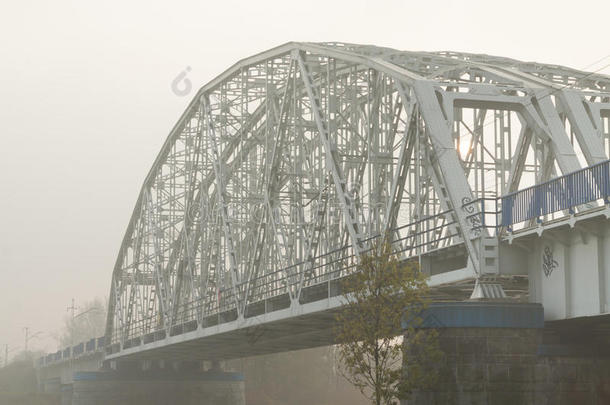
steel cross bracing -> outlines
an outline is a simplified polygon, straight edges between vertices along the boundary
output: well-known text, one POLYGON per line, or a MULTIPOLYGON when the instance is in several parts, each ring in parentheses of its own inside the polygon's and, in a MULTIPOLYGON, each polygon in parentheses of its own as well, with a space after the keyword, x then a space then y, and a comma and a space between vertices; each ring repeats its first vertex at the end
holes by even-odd
POLYGON ((112 277, 106 344, 122 346, 134 338, 170 331, 177 325, 201 325, 214 316, 230 321, 243 319, 254 305, 270 298, 288 296, 291 305, 298 306, 303 288, 353 272, 359 256, 369 248, 372 235, 388 234, 403 257, 418 257, 436 249, 459 245, 466 249, 469 265, 476 277, 498 273, 497 258, 488 247, 494 236, 481 229, 475 199, 495 197, 607 159, 609 151, 610 78, 568 68, 489 56, 446 52, 405 52, 379 47, 332 43, 289 43, 238 62, 199 91, 170 134, 145 181, 119 251, 112 277))

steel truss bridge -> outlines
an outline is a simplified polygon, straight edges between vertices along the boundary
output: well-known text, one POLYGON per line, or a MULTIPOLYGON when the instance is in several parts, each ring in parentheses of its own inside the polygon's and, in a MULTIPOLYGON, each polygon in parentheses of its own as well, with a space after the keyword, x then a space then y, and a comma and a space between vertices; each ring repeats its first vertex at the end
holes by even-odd
POLYGON ((235 357, 331 343, 333 311, 341 305, 341 279, 349 275, 380 235, 388 235, 396 252, 405 260, 417 260, 430 279, 436 299, 465 299, 471 296, 528 300, 527 266, 517 266, 516 254, 501 255, 503 245, 532 233, 564 221, 608 216, 608 160, 610 145, 610 77, 563 67, 490 56, 448 52, 408 52, 372 46, 334 43, 289 43, 240 61, 200 89, 170 133, 143 184, 113 269, 105 341, 107 359, 169 355, 203 359, 235 357))

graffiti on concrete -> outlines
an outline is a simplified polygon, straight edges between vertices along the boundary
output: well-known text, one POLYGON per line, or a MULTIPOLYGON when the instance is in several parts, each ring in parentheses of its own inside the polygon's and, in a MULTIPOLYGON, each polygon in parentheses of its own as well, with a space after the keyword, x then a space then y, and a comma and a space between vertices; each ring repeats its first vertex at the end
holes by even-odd
POLYGON ((542 262, 543 271, 546 277, 549 277, 553 271, 555 269, 558 267, 558 263, 553 257, 553 251, 550 246, 545 246, 544 248, 542 262))

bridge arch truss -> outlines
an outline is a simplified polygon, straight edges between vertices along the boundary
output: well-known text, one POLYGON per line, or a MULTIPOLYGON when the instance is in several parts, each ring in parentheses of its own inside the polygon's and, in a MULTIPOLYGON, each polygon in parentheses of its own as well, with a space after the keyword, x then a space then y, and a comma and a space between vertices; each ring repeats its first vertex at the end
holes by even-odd
POLYGON ((257 311, 258 302, 286 296, 288 306, 299 306, 305 289, 321 282, 346 276, 377 235, 388 234, 404 257, 418 257, 442 248, 459 246, 465 254, 464 264, 474 278, 498 273, 497 258, 484 242, 494 237, 472 217, 481 209, 471 201, 493 198, 608 159, 609 148, 610 78, 558 66, 522 62, 506 58, 447 52, 407 52, 370 46, 330 43, 289 43, 243 60, 200 89, 169 135, 144 182, 120 248, 112 276, 106 336, 108 346, 127 347, 131 341, 160 333, 169 334, 180 324, 196 328, 211 322, 238 321, 257 311))

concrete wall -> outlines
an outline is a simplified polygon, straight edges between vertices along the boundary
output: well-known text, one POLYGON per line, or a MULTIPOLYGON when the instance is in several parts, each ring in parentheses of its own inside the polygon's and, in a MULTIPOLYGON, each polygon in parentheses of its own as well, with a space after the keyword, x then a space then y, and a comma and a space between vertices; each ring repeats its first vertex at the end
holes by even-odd
POLYGON ((512 244, 503 246, 504 259, 500 261, 505 268, 524 266, 527 271, 529 282, 529 301, 543 304, 546 320, 559 320, 585 316, 593 316, 610 313, 610 221, 604 216, 598 216, 593 218, 559 224, 554 227, 549 225, 513 238, 512 244), (519 253, 526 259, 525 263, 513 254, 508 256, 510 251, 519 253))
POLYGON ((441 369, 438 383, 433 391, 415 393, 410 400, 402 402, 409 405, 458 404, 462 405, 487 404, 560 405, 564 404, 593 405, 601 405, 610 403, 610 362, 607 358, 585 357, 576 355, 554 356, 543 356, 538 353, 542 340, 542 331, 535 329, 485 328, 454 328, 440 330, 440 346, 446 354, 446 362, 441 369))
POLYGON ((610 262, 607 257, 610 250, 610 244, 608 221, 604 221, 604 226, 597 225, 595 233, 590 229, 576 229, 570 232, 564 232, 558 231, 544 235, 538 240, 536 254, 530 256, 530 272, 537 273, 535 277, 530 276, 534 288, 540 292, 548 319, 561 319, 582 316, 589 316, 608 312, 610 293, 607 282, 610 278, 610 262), (545 258, 547 270, 545 274, 545 258))
POLYGON ((516 304, 509 305, 503 310, 490 311, 485 305, 500 307, 499 303, 461 303, 435 309, 434 325, 439 334, 439 345, 445 356, 445 360, 439 367, 438 381, 431 390, 415 392, 408 400, 403 400, 402 404, 415 405, 452 404, 465 405, 481 404, 568 405, 601 405, 610 403, 610 358, 593 346, 587 353, 580 350, 587 345, 577 346, 561 339, 562 329, 570 329, 581 336, 588 334, 586 329, 563 328, 548 324, 544 327, 535 321, 543 315, 531 317, 531 311, 542 311, 542 307, 524 306, 519 310, 516 304))

